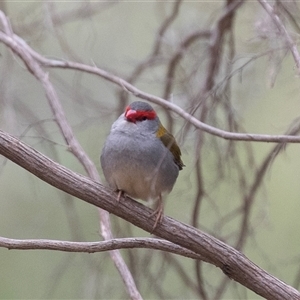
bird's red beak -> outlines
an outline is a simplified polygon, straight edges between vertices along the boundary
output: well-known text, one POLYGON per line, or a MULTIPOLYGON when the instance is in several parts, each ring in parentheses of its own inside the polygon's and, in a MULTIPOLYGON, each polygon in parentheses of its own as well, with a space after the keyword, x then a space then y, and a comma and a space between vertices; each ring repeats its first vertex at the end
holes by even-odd
POLYGON ((135 123, 136 121, 136 112, 137 114, 136 110, 133 110, 128 107, 126 110, 125 115, 126 119, 130 122, 131 122, 135 123))

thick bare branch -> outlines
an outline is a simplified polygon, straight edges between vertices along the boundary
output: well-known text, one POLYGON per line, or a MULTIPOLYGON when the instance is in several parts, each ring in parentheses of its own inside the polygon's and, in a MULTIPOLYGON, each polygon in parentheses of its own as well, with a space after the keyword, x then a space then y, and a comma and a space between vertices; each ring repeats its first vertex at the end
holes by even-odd
MULTIPOLYGON (((28 146, 5 132, 0 131, 0 154, 17 164, 51 185, 76 197, 116 215, 149 232, 152 231, 155 219, 151 218, 152 210, 137 202, 128 197, 122 197, 120 203, 116 202, 116 196, 114 192, 109 189, 90 179, 74 172, 56 163, 34 149, 28 146)), ((260 268, 248 259, 241 253, 217 239, 194 228, 185 224, 179 222, 169 217, 164 217, 161 223, 157 227, 154 232, 158 236, 201 255, 205 260, 219 268, 229 277, 240 283, 266 299, 300 299, 300 294, 298 291, 284 283, 260 268)))

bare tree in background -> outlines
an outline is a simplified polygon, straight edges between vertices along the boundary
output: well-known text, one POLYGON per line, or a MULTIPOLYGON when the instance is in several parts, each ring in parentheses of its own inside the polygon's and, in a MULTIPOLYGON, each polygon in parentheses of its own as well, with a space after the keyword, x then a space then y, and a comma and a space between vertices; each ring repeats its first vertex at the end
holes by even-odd
MULTIPOLYGON (((187 18, 187 10, 200 19, 205 14, 201 11, 206 3, 190 4, 184 1, 158 2, 154 5, 160 19, 146 56, 133 62, 126 72, 115 68, 107 71, 97 62, 81 55, 70 43, 66 28, 76 22, 81 26, 125 3, 109 2, 85 2, 63 7, 54 2, 27 4, 18 18, 8 19, 9 6, 2 2, 0 41, 1 45, 1 118, 0 153, 38 177, 54 186, 98 207, 101 242, 87 242, 72 197, 67 194, 59 194, 66 212, 70 233, 70 241, 0 239, 1 247, 13 249, 45 249, 72 252, 108 252, 118 274, 114 273, 112 283, 107 284, 111 279, 99 262, 107 260, 107 255, 102 253, 84 258, 87 276, 77 297, 86 298, 156 298, 163 299, 180 298, 223 299, 227 297, 242 299, 249 297, 248 289, 268 299, 299 299, 300 269, 295 273, 294 280, 287 285, 255 265, 243 255, 248 243, 256 245, 256 233, 264 224, 266 217, 263 186, 267 172, 282 151, 291 143, 300 143, 300 118, 291 119, 286 131, 275 135, 250 133, 244 127, 238 107, 244 106, 241 90, 255 94, 255 65, 264 59, 268 59, 267 84, 273 88, 286 60, 293 59, 294 75, 300 75, 300 56, 296 45, 300 26, 298 4, 294 1, 279 1, 273 2, 261 0, 253 2, 228 0, 211 5, 206 23, 200 26, 187 18), (85 149, 89 149, 92 138, 85 142, 81 132, 87 135, 92 125, 110 124, 121 113, 133 96, 156 104, 160 115, 166 119, 167 127, 179 140, 186 166, 177 183, 180 187, 170 194, 166 214, 171 207, 189 226, 166 217, 154 233, 159 238, 134 238, 141 235, 136 226, 151 232, 150 210, 140 204, 124 198, 120 206, 115 206, 116 196, 106 188, 90 181, 56 164, 67 165, 62 157, 68 150, 76 165, 75 170, 99 183, 100 179, 97 171, 99 157, 90 158, 85 149), (242 51, 241 32, 237 33, 247 10, 257 13, 256 23, 251 25, 256 32, 257 47, 242 51), (21 99, 20 89, 27 91, 26 84, 34 86, 43 110, 40 114, 38 107, 21 99), (64 57, 54 58, 43 47, 47 36, 62 52, 64 57), (252 149, 255 143, 272 143, 263 158, 252 149), (97 84, 103 84, 111 99, 103 99, 97 84), (84 87, 88 80, 95 81, 94 88, 84 87), (13 77, 16 72, 22 72, 23 79, 13 77), (18 137, 20 144, 6 132, 18 137), (45 157, 32 149, 45 153, 45 157), (146 90, 151 86, 151 94, 146 90)), ((44 290, 34 297, 54 297, 56 286, 71 263, 67 259, 53 271, 44 290)), ((6 160, 2 167, 2 173, 8 165, 6 160)))

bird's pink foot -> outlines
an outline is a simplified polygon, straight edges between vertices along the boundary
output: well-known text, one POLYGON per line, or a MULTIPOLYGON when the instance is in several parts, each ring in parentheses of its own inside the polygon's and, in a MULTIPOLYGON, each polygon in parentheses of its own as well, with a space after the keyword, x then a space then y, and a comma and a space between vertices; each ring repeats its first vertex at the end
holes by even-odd
POLYGON ((151 217, 156 216, 155 222, 153 227, 151 233, 155 230, 159 222, 160 223, 162 221, 164 208, 163 205, 162 199, 163 198, 159 197, 156 209, 153 212, 150 216, 151 217))
POLYGON ((121 190, 117 190, 118 194, 117 201, 119 204, 121 196, 125 193, 121 190))

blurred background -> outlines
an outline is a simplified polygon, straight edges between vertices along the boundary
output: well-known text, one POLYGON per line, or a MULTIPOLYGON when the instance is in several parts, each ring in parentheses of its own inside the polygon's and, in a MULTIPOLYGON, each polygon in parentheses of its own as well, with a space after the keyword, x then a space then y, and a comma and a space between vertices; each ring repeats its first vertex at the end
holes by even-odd
MULTIPOLYGON (((227 131, 276 135, 291 131, 297 135, 300 127, 299 79, 293 58, 281 33, 259 3, 253 0, 239 6, 233 1, 202 2, 180 1, 165 2, 157 1, 103 1, 99 2, 1 1, 0 8, 9 17, 13 31, 36 51, 47 58, 74 61, 97 66, 123 78, 145 92, 162 97, 178 105, 203 122, 227 131)), ((175 187, 166 201, 165 214, 180 221, 193 225, 240 250, 255 263, 275 276, 298 289, 300 284, 300 218, 300 153, 298 144, 280 145, 269 143, 227 141, 200 131, 177 115, 154 105, 162 121, 178 140, 186 167, 181 171, 175 187)), ((0 299, 124 299, 128 298, 122 281, 107 253, 82 254, 35 250, 21 251, 0 248, 0 299)), ((97 209, 48 185, 13 163, 1 157, 0 174, 0 236, 19 239, 55 239, 71 241, 101 241, 97 209)), ((27 70, 21 61, 4 44, 0 44, 0 129, 12 134, 54 160, 76 172, 86 175, 82 166, 68 150, 57 126, 41 85, 27 70)), ((138 249, 121 251, 135 279, 140 292, 145 299, 262 299, 228 278, 214 266, 158 251, 138 249)), ((127 104, 137 98, 112 83, 98 76, 74 70, 50 68, 46 69, 63 105, 67 117, 79 141, 102 175, 99 160, 100 152, 111 125, 127 104)), ((298 38, 300 31, 299 7, 295 1, 276 1, 276 10, 293 38, 298 38)), ((111 215, 115 237, 146 236, 150 235, 111 215)))

